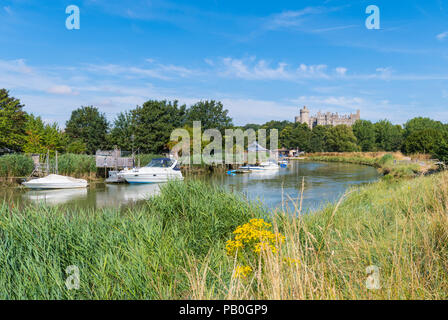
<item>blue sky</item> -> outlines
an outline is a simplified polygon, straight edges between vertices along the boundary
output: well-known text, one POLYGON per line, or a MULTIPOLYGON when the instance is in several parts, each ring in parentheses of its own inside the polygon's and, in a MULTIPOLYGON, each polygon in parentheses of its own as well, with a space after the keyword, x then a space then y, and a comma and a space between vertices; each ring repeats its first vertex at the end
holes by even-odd
POLYGON ((360 109, 362 118, 374 121, 386 118, 395 123, 403 123, 414 116, 427 116, 448 123, 448 1, 437 0, 351 1, 344 0, 246 1, 221 0, 179 1, 137 0, 130 1, 110 0, 33 0, 0 0, 0 87, 8 89, 26 105, 25 111, 39 115, 48 122, 56 121, 63 127, 72 110, 82 105, 95 105, 112 120, 118 112, 130 109, 149 99, 176 99, 189 105, 201 99, 221 100, 237 124, 262 123, 271 120, 293 120, 301 106, 307 105, 313 113, 320 111, 347 113, 360 109), (369 30, 365 27, 366 7, 373 4, 380 8, 381 30, 369 30), (66 7, 72 3, 80 8, 81 30, 66 30, 66 7))

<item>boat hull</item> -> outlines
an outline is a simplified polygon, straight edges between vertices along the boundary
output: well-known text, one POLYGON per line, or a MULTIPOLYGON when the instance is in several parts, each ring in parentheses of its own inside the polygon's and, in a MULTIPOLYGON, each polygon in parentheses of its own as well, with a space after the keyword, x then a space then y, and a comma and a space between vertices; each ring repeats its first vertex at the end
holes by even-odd
POLYGON ((32 184, 23 183, 24 186, 30 189, 68 189, 85 188, 87 187, 87 183, 85 184, 71 185, 63 184, 49 184, 41 183, 43 184, 38 183, 32 184))
POLYGON ((50 175, 44 178, 35 179, 27 182, 22 183, 26 188, 33 189, 69 189, 86 188, 88 185, 88 181, 81 179, 77 179, 69 177, 56 175, 50 175))
POLYGON ((181 181, 184 178, 180 175, 175 175, 153 174, 131 173, 127 173, 129 174, 123 174, 121 175, 128 183, 133 184, 137 184, 160 183, 177 180, 181 181))

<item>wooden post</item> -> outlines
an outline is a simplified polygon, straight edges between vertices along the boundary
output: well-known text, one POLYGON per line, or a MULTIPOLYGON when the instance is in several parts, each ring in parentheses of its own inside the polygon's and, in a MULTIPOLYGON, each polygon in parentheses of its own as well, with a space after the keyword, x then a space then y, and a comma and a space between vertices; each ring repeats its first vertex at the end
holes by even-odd
POLYGON ((49 160, 50 162, 49 158, 50 152, 49 154, 49 149, 47 150, 46 163, 46 175, 49 175, 50 173, 50 164, 49 160))
POLYGON ((54 173, 58 174, 58 151, 56 151, 55 156, 55 170, 56 172, 54 173))

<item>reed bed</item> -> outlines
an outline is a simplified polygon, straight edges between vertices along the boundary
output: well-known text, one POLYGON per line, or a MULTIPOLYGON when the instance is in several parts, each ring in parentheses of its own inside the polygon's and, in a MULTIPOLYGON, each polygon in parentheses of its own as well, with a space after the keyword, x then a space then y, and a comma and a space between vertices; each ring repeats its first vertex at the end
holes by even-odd
POLYGON ((33 170, 34 166, 32 158, 23 154, 11 154, 7 155, 0 156, 0 177, 4 178, 19 177, 25 177, 31 174, 33 170))
MULTIPOLYGON (((95 177, 97 170, 96 165, 95 156, 91 155, 78 154, 74 154, 66 153, 68 154, 63 154, 58 157, 58 170, 59 174, 77 177, 95 177)), ((51 159, 51 165, 53 169, 55 166, 55 159, 51 159)))
POLYGON ((29 207, 23 210, 13 209, 5 203, 0 208, 0 298, 5 299, 444 299, 448 298, 448 173, 443 172, 434 175, 395 182, 383 181, 352 189, 337 203, 310 214, 301 214, 301 199, 295 200, 296 211, 269 213, 255 203, 249 203, 239 196, 197 181, 167 184, 159 195, 151 199, 144 206, 121 212, 117 210, 79 210, 60 207, 29 207), (242 260, 238 253, 229 255, 226 245, 246 228, 248 221, 260 222, 260 218, 266 223, 265 235, 284 235, 272 238, 276 251, 261 250, 257 253, 250 251, 242 260), (68 290, 64 283, 67 276, 65 270, 68 265, 77 265, 80 271, 80 290, 68 290), (378 269, 379 288, 368 288, 366 280, 371 279, 365 269, 371 270, 373 265, 378 269))

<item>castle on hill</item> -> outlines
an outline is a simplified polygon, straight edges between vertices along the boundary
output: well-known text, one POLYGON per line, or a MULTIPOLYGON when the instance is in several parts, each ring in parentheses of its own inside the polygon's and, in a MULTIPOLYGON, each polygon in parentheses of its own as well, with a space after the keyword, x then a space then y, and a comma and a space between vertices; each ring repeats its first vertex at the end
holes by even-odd
POLYGON ((343 124, 350 126, 354 124, 358 120, 360 120, 360 110, 357 110, 356 114, 342 115, 338 115, 338 113, 332 113, 328 112, 324 113, 319 112, 314 116, 310 116, 310 111, 305 105, 300 111, 300 116, 295 116, 295 122, 306 123, 310 128, 314 128, 317 125, 329 125, 334 126, 343 124))

